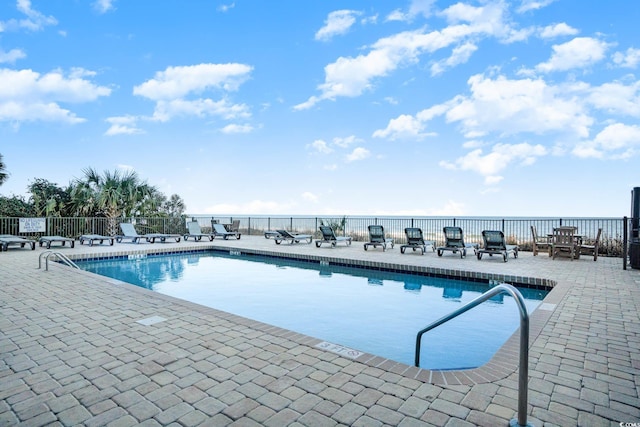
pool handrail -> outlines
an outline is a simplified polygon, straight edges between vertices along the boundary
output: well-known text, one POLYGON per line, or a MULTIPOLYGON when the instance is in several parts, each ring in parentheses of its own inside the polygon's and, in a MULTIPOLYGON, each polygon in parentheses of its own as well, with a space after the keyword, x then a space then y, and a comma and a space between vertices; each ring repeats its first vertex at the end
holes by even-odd
POLYGON ((453 312, 435 321, 418 332, 416 337, 415 366, 419 368, 420 358, 421 339, 423 334, 449 321, 495 296, 502 293, 509 293, 514 299, 518 307, 520 314, 520 336, 518 398, 518 417, 510 421, 510 427, 523 427, 532 426, 527 421, 528 381, 529 325, 529 317, 522 294, 512 285, 505 283, 500 283, 478 297, 453 312))
POLYGON ((45 256, 45 270, 48 271, 48 263, 50 255, 55 255, 66 265, 76 269, 80 268, 70 259, 65 255, 59 252, 50 250, 46 250, 39 255, 38 269, 40 270, 43 256, 45 256))

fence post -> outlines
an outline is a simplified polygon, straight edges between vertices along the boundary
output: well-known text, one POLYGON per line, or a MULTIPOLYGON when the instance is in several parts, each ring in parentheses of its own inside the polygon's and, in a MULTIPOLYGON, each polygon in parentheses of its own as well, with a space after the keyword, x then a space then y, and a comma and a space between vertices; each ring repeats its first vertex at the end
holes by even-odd
POLYGON ((622 252, 623 258, 623 270, 627 270, 627 258, 628 236, 628 219, 625 215, 625 217, 623 217, 623 254, 622 252))

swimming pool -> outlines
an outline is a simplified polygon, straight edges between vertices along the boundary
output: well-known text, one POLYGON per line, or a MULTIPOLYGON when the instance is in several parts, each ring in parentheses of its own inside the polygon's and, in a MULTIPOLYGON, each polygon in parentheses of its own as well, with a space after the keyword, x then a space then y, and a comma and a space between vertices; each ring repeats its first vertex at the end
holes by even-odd
MULTIPOLYGON (((114 259, 78 262, 83 269, 182 299, 294 331, 333 343, 412 365, 414 357, 416 332, 425 326, 475 298, 490 288, 489 284, 314 263, 254 255, 234 255, 218 252, 197 252, 197 253, 151 256, 132 259, 114 259)), ((500 295, 425 335, 422 342, 421 367, 436 369, 456 369, 476 367, 485 364, 519 326, 519 314, 515 303, 509 295, 500 295)), ((520 288, 529 312, 533 311, 546 295, 547 291, 520 288)))

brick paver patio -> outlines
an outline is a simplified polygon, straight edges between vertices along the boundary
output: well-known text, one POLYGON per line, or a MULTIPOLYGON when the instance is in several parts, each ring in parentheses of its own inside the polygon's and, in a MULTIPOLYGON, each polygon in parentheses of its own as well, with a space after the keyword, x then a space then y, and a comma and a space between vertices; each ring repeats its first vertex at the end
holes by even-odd
MULTIPOLYGON (((514 336, 490 363, 473 371, 431 372, 367 355, 355 360, 315 347, 319 340, 162 295, 110 279, 51 263, 48 271, 36 268, 42 250, 12 249, 0 255, 0 425, 44 425, 131 426, 135 425, 216 426, 505 426, 516 416, 518 389, 517 356, 512 353, 518 336, 514 336)), ((640 423, 640 270, 622 270, 622 259, 582 257, 578 260, 555 260, 525 252, 506 263, 493 259, 468 257, 403 254, 397 249, 364 251, 361 245, 317 248, 313 245, 278 245, 261 237, 243 236, 241 240, 136 245, 124 244, 54 248, 70 256, 100 253, 139 253, 214 246, 257 251, 265 251, 359 263, 383 263, 407 269, 431 268, 447 274, 513 277, 556 285, 544 302, 531 316, 532 323, 529 367, 528 422, 536 426, 618 426, 622 423, 640 423)))

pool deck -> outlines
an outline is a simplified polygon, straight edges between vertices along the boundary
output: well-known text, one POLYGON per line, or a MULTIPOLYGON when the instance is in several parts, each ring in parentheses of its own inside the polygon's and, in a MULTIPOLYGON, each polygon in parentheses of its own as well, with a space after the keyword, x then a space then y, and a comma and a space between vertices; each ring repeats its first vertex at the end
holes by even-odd
MULTIPOLYGON (((39 247, 34 251, 12 247, 0 255, 0 426, 17 425, 155 426, 162 425, 187 426, 506 426, 517 416, 518 400, 517 332, 486 366, 467 371, 428 371, 364 354, 353 360, 348 353, 318 348, 319 340, 54 263, 38 270, 38 256, 46 250, 39 247)), ((400 254, 400 250, 363 249, 361 241, 350 246, 280 245, 258 236, 243 236, 241 240, 84 246, 51 248, 72 258, 116 254, 120 255, 214 247, 241 251, 284 254, 291 257, 418 271, 426 270, 443 274, 553 284, 554 289, 531 315, 528 398, 528 422, 535 426, 618 426, 622 423, 640 423, 640 270, 622 270, 622 259, 584 256, 580 260, 556 259, 525 252, 507 262, 485 255, 481 261, 470 255, 462 259, 448 251, 440 258, 433 252, 400 254)))

